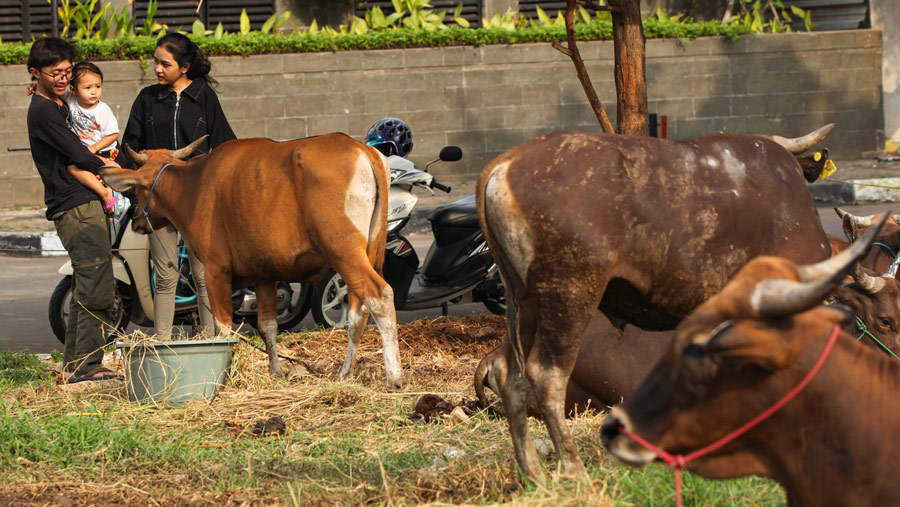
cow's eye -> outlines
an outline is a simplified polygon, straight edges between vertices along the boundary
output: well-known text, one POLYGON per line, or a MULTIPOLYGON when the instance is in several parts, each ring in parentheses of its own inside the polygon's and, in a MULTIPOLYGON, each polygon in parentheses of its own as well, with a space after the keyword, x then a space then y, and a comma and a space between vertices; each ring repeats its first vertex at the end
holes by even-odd
POLYGON ((701 358, 705 357, 707 352, 705 347, 697 344, 690 344, 683 350, 683 354, 687 357, 696 358, 701 358))
POLYGON ((884 326, 892 330, 894 329, 890 320, 886 318, 880 318, 880 323, 884 326))

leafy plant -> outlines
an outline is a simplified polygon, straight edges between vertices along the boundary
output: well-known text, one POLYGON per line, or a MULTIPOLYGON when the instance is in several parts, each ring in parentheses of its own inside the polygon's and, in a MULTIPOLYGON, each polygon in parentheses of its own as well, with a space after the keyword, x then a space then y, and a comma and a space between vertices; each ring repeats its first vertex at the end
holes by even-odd
POLYGON ((381 8, 377 6, 375 6, 365 12, 365 21, 368 27, 375 30, 380 30, 395 26, 399 19, 403 16, 403 12, 394 12, 386 17, 381 8))
POLYGON ((64 38, 68 37, 69 29, 73 21, 75 10, 70 4, 70 0, 61 0, 57 9, 58 19, 61 29, 60 35, 64 38))
POLYGON ((95 13, 98 0, 88 0, 84 2, 80 0, 75 0, 76 4, 72 17, 77 29, 75 37, 87 39, 96 38, 106 38, 109 28, 108 20, 105 24, 103 21, 107 19, 107 13, 110 7, 109 3, 106 4, 95 13), (101 25, 99 29, 95 34, 95 29, 99 21, 101 25))
POLYGON ((114 26, 113 37, 119 38, 132 35, 134 31, 134 18, 131 16, 130 5, 123 6, 116 14, 112 9, 108 11, 114 26))
POLYGON ((467 28, 471 25, 466 19, 462 17, 463 4, 458 4, 454 11, 453 15, 453 19, 456 24, 462 27, 467 28))
POLYGON ((141 35, 148 37, 153 37, 158 32, 163 32, 168 28, 166 25, 155 22, 155 17, 157 12, 158 6, 157 0, 149 0, 145 18, 142 26, 141 35))
POLYGON ((249 17, 245 9, 243 9, 240 16, 240 35, 244 36, 250 33, 251 27, 249 17))
MULTIPOLYGON (((487 29, 496 28, 500 28, 508 31, 512 31, 516 30, 518 17, 518 12, 508 8, 507 11, 503 14, 496 12, 492 18, 482 18, 482 26, 487 29)), ((546 18, 546 13, 543 14, 546 18)))
POLYGON ((284 26, 290 17, 291 13, 290 11, 286 11, 279 17, 278 13, 273 13, 263 24, 260 30, 261 33, 266 34, 273 30, 277 32, 284 26))
POLYGON ((447 27, 443 22, 445 15, 445 11, 435 11, 429 0, 391 0, 396 12, 404 12, 401 22, 404 26, 414 29, 423 29, 427 31, 431 31, 447 27))
POLYGON ((728 22, 733 26, 744 26, 754 33, 762 33, 769 32, 774 33, 793 32, 791 13, 802 20, 807 31, 812 30, 816 26, 812 21, 810 11, 794 6, 786 8, 781 0, 755 0, 741 0, 739 4, 741 12, 731 17, 728 22))

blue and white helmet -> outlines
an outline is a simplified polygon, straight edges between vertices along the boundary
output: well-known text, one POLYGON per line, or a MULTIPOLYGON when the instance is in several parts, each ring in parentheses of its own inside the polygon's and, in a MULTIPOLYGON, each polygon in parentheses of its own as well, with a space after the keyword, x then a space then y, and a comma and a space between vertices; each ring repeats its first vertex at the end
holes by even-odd
POLYGON ((413 147, 413 140, 411 131, 406 123, 399 119, 391 117, 387 117, 377 121, 368 131, 365 142, 368 145, 375 147, 387 156, 394 155, 405 157, 410 153, 413 147))

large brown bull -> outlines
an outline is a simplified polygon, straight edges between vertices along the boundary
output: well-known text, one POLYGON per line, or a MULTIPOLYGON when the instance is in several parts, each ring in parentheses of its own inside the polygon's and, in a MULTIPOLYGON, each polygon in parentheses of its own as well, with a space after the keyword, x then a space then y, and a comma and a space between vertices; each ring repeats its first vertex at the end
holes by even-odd
MULTIPOLYGON (((402 382, 392 290, 379 274, 385 249, 389 168, 384 157, 376 150, 340 133, 285 142, 262 139, 245 139, 226 142, 208 154, 183 161, 204 138, 181 150, 150 150, 136 154, 128 149, 139 170, 104 169, 102 178, 119 192, 135 187, 141 208, 147 210, 154 229, 171 222, 179 229, 187 244, 205 265, 209 299, 219 332, 232 329, 232 288, 255 286, 258 305, 259 328, 266 341, 270 373, 281 376, 276 350, 276 282, 303 280, 331 265, 341 275, 349 287, 349 345, 341 376, 347 376, 353 366, 356 348, 371 310, 382 337, 388 387, 398 387, 402 382)), ((146 221, 135 221, 137 227, 148 233, 146 221)))
POLYGON ((598 308, 619 330, 628 322, 648 330, 669 330, 722 286, 745 262, 762 253, 781 254, 798 263, 829 258, 830 249, 795 155, 823 139, 830 125, 798 141, 765 137, 721 134, 680 141, 613 135, 561 132, 551 133, 505 152, 487 165, 479 179, 477 195, 481 225, 504 280, 508 301, 508 335, 502 346, 509 370, 502 393, 517 460, 528 479, 544 483, 526 421, 527 388, 532 385, 565 473, 584 476, 584 470, 564 419, 564 394, 586 326, 598 308))
POLYGON ((770 476, 785 487, 790 505, 900 505, 900 485, 894 469, 900 438, 896 429, 900 426, 900 361, 860 345, 853 335, 838 332, 829 355, 825 352, 834 329, 846 324, 850 316, 836 308, 819 304, 866 248, 864 243, 850 249, 840 262, 817 266, 800 266, 781 258, 765 257, 752 260, 720 293, 702 305, 679 325, 669 349, 637 391, 603 421, 602 439, 607 448, 626 463, 638 466, 652 462, 658 455, 635 441, 625 431, 672 455, 681 455, 687 469, 706 477, 721 479, 752 475, 770 476), (720 440, 777 406, 781 408, 731 441, 720 440), (799 394, 782 406, 780 402, 799 387, 799 394))

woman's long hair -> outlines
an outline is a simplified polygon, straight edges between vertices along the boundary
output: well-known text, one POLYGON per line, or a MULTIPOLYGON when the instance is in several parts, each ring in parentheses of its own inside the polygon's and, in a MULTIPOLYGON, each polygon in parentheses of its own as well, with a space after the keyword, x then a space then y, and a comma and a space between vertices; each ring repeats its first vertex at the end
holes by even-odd
POLYGON ((189 65, 187 77, 192 80, 199 78, 203 79, 212 85, 217 85, 219 82, 210 76, 211 64, 208 58, 197 45, 186 36, 177 32, 173 32, 166 35, 158 40, 156 47, 163 47, 172 54, 179 66, 185 66, 189 65))

